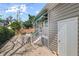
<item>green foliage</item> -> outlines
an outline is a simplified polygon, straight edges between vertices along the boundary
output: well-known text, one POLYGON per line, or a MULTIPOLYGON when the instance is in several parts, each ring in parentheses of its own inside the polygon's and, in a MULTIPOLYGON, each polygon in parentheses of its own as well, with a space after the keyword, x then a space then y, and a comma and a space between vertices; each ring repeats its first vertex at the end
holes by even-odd
POLYGON ((27 28, 32 27, 32 23, 29 21, 25 21, 23 24, 25 28, 27 28))
POLYGON ((20 30, 21 28, 21 22, 17 21, 14 22, 10 24, 10 25, 13 30, 20 30))
POLYGON ((23 24, 25 28, 30 28, 31 27, 32 28, 33 27, 33 23, 35 19, 35 16, 33 16, 29 14, 28 16, 29 18, 27 22, 26 20, 23 24))
POLYGON ((2 22, 3 21, 2 16, 1 14, 0 16, 0 22, 2 22))
POLYGON ((1 17, 0 20, 1 23, 3 21, 1 17))
POLYGON ((33 16, 29 14, 28 16, 29 18, 29 20, 32 24, 35 20, 35 16, 33 16))
POLYGON ((5 27, 0 26, 0 44, 2 44, 6 41, 10 39, 11 37, 15 35, 15 32, 12 30, 5 27))

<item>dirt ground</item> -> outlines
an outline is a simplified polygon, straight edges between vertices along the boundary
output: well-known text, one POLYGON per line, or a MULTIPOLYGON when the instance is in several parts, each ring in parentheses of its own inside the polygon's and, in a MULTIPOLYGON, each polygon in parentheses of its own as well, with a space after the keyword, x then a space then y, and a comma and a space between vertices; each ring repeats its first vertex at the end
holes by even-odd
POLYGON ((26 55, 39 56, 55 56, 52 52, 45 47, 38 47, 37 49, 30 51, 32 52, 26 53, 26 55))
POLYGON ((49 49, 44 46, 34 45, 35 46, 31 45, 33 44, 27 43, 27 39, 29 39, 29 37, 24 35, 23 36, 21 35, 13 37, 10 41, 7 42, 7 43, 4 47, 0 49, 0 56, 55 56, 49 49))
POLYGON ((26 44, 24 47, 17 51, 13 56, 15 55, 15 56, 18 56, 21 55, 21 56, 55 56, 49 49, 43 46, 40 47, 40 46, 35 46, 36 48, 35 48, 30 45, 28 46, 29 48, 27 48, 26 44), (26 49, 24 50, 24 48, 26 49), (25 47, 26 47, 26 48, 25 47))

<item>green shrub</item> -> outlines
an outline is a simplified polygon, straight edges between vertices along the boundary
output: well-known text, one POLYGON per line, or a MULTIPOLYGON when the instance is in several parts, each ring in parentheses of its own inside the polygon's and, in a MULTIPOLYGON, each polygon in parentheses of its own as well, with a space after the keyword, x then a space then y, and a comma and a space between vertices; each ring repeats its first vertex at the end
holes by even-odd
POLYGON ((15 35, 15 31, 11 29, 9 29, 9 33, 10 37, 14 36, 15 35))
POLYGON ((13 30, 18 30, 18 32, 21 28, 21 23, 17 21, 10 24, 10 25, 13 30))
POLYGON ((6 41, 10 39, 11 37, 15 35, 15 32, 12 30, 5 27, 0 26, 0 44, 2 44, 6 41))
POLYGON ((28 29, 28 28, 32 28, 33 26, 31 22, 32 21, 26 21, 23 23, 24 27, 28 29))

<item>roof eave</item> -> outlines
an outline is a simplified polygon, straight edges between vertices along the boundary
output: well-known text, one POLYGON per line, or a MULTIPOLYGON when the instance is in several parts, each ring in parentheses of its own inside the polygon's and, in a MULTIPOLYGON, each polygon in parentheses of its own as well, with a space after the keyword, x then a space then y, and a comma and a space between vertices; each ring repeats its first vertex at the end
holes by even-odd
MULTIPOLYGON (((38 19, 40 15, 43 11, 47 11, 52 9, 57 5, 60 3, 47 3, 44 7, 38 14, 36 17, 36 19, 38 19)), ((35 21, 36 21, 36 20, 35 19, 35 21)))
POLYGON ((44 8, 45 9, 50 10, 52 9, 57 5, 60 3, 47 3, 44 8))

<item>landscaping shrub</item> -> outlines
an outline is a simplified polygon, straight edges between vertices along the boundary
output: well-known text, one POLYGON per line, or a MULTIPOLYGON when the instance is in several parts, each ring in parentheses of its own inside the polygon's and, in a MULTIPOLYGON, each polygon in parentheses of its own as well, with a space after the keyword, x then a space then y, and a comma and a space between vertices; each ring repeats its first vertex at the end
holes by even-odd
POLYGON ((17 21, 14 22, 10 24, 10 25, 13 30, 18 30, 18 32, 21 28, 21 23, 17 21))
POLYGON ((11 37, 15 35, 15 32, 12 30, 5 27, 0 26, 0 44, 2 44, 6 41, 10 39, 11 37))
POLYGON ((21 22, 19 21, 14 21, 16 22, 12 22, 9 26, 14 30, 16 34, 19 34, 20 32, 21 26, 21 22))

